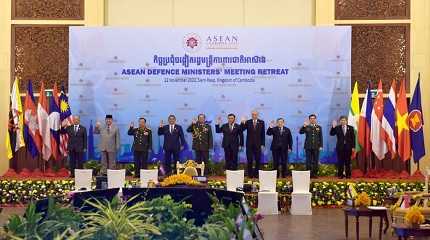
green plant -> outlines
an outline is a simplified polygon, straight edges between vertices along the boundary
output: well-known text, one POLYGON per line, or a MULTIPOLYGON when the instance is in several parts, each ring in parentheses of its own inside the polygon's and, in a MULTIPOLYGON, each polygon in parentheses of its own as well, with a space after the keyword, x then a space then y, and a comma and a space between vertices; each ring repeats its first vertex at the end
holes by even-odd
POLYGON ((139 202, 131 206, 128 206, 128 202, 133 200, 133 198, 128 200, 126 203, 120 204, 118 198, 114 198, 111 202, 95 200, 88 201, 86 202, 97 210, 94 212, 85 212, 81 214, 84 220, 83 232, 81 236, 82 239, 116 239, 120 240, 133 239, 141 239, 148 238, 149 235, 159 235, 160 233, 158 228, 151 224, 151 218, 149 214, 150 209, 145 206, 145 202, 139 202))
POLYGON ((191 211, 191 205, 184 202, 176 202, 168 195, 158 198, 144 202, 144 206, 149 209, 153 218, 151 223, 159 227, 161 234, 159 235, 153 235, 149 238, 154 239, 172 240, 189 239, 196 239, 197 228, 194 224, 194 220, 187 220, 184 215, 189 211, 191 211))
POLYGON ((28 207, 25 212, 25 217, 14 215, 10 217, 8 222, 4 228, 5 232, 7 233, 7 237, 11 239, 26 239, 30 240, 37 239, 42 239, 38 232, 39 223, 42 219, 42 215, 40 213, 36 213, 36 207, 34 203, 30 203, 28 207))
POLYGON ((125 164, 126 175, 129 176, 131 176, 135 177, 135 165, 132 163, 128 163, 130 164, 125 164))
POLYGON ((102 166, 100 162, 96 160, 89 160, 84 163, 84 168, 87 169, 93 169, 93 175, 98 175, 98 174, 100 171, 102 166))
POLYGON ((319 166, 318 175, 319 176, 336 176, 337 172, 337 170, 336 165, 332 164, 322 164, 319 166))

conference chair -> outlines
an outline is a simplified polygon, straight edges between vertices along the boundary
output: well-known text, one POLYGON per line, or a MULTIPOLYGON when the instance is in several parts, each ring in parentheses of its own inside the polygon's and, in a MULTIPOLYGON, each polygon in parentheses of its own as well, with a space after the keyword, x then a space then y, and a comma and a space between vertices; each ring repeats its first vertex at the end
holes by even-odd
POLYGON ((244 170, 226 170, 226 187, 228 191, 237 191, 237 188, 243 188, 244 182, 244 170))
POLYGON ((75 191, 87 190, 86 191, 92 190, 92 169, 76 169, 75 168, 74 173, 75 179, 74 177, 75 185, 75 191))
POLYGON ((140 187, 145 188, 149 187, 148 186, 148 182, 152 180, 156 185, 158 182, 158 169, 141 169, 140 172, 140 187))
POLYGON ((311 201, 312 195, 309 191, 310 185, 310 171, 292 171, 293 191, 291 195, 292 199, 290 213, 293 215, 312 215, 311 201))
POLYGON ((119 192, 122 192, 122 188, 124 187, 125 183, 125 169, 115 170, 109 169, 107 170, 108 184, 108 189, 114 188, 118 188, 120 189, 119 192))
POLYGON ((275 170, 271 171, 267 171, 259 170, 259 181, 258 204, 258 210, 257 212, 263 215, 274 215, 278 214, 278 194, 276 191, 277 171, 275 170))

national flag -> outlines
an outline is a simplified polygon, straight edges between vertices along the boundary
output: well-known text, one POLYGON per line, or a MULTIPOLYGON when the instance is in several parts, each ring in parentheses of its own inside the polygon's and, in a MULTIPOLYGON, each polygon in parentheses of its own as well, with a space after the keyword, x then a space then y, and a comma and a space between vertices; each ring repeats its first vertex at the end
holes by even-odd
POLYGON ((406 161, 410 158, 411 154, 410 137, 408 119, 408 109, 406 96, 405 83, 404 79, 401 83, 396 104, 396 118, 397 132, 398 150, 398 154, 401 160, 406 161))
POLYGON ((361 109, 359 123, 358 137, 361 148, 364 150, 364 156, 368 159, 371 155, 371 151, 372 151, 371 147, 370 138, 371 117, 372 109, 372 99, 370 91, 370 83, 368 83, 368 87, 367 88, 366 93, 361 109))
POLYGON ((24 106, 24 137, 27 148, 33 158, 40 154, 42 146, 42 141, 39 129, 36 104, 33 92, 32 82, 33 81, 29 80, 28 85, 24 106))
POLYGON ((88 153, 88 159, 90 160, 94 160, 95 158, 94 140, 94 132, 92 120, 90 123, 88 137, 88 149, 87 147, 88 153))
POLYGON ((358 130, 360 115, 359 97, 358 88, 358 84, 359 83, 355 82, 353 92, 351 96, 351 100, 349 112, 348 121, 348 125, 352 126, 354 128, 355 136, 355 147, 354 145, 355 150, 353 153, 353 157, 355 157, 355 154, 361 150, 361 147, 358 140, 358 130))
POLYGON ((409 106, 409 117, 410 137, 413 156, 415 162, 419 162, 421 158, 425 155, 425 151, 424 138, 423 127, 424 123, 423 118, 421 102, 420 79, 419 75, 412 99, 409 106))
POLYGON ((59 147, 60 141, 60 137, 59 133, 60 129, 60 112, 58 94, 57 84, 55 82, 52 95, 50 99, 50 104, 49 111, 50 109, 49 119, 50 135, 51 151, 52 155, 55 160, 60 160, 61 158, 59 147))
POLYGON ((39 129, 42 139, 42 158, 47 161, 50 158, 51 154, 51 136, 50 132, 48 103, 43 82, 42 82, 40 90, 38 105, 38 113, 37 111, 38 117, 39 129))
POLYGON ((13 117, 12 112, 10 107, 9 109, 9 115, 8 126, 8 130, 6 134, 5 144, 6 146, 6 152, 8 159, 12 159, 14 155, 14 152, 16 140, 15 127, 13 121, 13 117))
POLYGON ((385 102, 384 109, 384 116, 382 122, 382 128, 384 129, 385 133, 384 140, 389 151, 392 159, 394 159, 396 155, 396 149, 395 126, 395 117, 396 95, 396 83, 393 79, 389 92, 388 97, 385 102))
POLYGON ((371 136, 372 150, 375 154, 375 155, 379 160, 383 160, 387 151, 387 147, 385 141, 384 142, 385 136, 385 132, 382 127, 382 123, 384 112, 384 103, 382 85, 382 81, 379 81, 378 86, 376 98, 373 106, 371 120, 371 136))
MULTIPOLYGON (((61 125, 64 127, 70 126, 72 124, 73 120, 73 116, 72 116, 70 107, 68 102, 68 98, 65 92, 64 85, 61 89, 61 93, 59 99, 60 113, 60 117, 61 125)), ((60 151, 63 156, 67 156, 68 155, 67 148, 68 139, 68 135, 67 133, 64 133, 60 134, 60 151)))
POLYGON ((15 127, 16 135, 16 142, 14 152, 18 151, 20 148, 25 146, 24 138, 23 133, 24 122, 23 111, 21 102, 21 98, 19 90, 19 80, 17 76, 13 84, 11 96, 11 107, 13 119, 13 123, 15 127))

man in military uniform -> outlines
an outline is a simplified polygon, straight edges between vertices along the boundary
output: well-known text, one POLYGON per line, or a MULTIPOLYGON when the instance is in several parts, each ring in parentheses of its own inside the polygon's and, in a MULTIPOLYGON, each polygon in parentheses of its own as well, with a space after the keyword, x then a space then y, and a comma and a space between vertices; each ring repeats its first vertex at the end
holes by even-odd
POLYGON ((139 120, 139 124, 138 128, 134 128, 134 124, 135 123, 131 122, 130 127, 128 131, 128 135, 134 136, 133 146, 132 147, 134 155, 135 169, 135 177, 140 177, 140 169, 147 169, 148 155, 152 150, 152 133, 150 129, 146 127, 146 119, 142 117, 139 120))
POLYGON ((319 153, 323 147, 323 141, 322 130, 321 126, 317 124, 316 118, 316 114, 310 114, 308 118, 304 123, 299 132, 301 134, 305 134, 305 141, 304 146, 306 157, 306 169, 311 171, 311 177, 313 178, 317 177, 318 171, 319 157, 319 153))
POLYGON ((192 148, 195 152, 196 160, 199 164, 200 163, 204 162, 207 166, 209 158, 209 149, 213 149, 213 138, 212 133, 211 126, 205 122, 205 114, 199 114, 197 121, 193 118, 192 124, 187 128, 187 132, 192 133, 192 137, 193 139, 192 144, 192 148))

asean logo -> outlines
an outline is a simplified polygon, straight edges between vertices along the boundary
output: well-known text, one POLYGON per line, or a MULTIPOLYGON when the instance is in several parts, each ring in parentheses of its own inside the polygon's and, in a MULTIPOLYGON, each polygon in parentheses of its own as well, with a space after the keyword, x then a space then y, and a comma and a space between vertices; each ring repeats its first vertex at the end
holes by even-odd
POLYGON ((422 115, 421 111, 417 110, 413 110, 409 115, 408 119, 409 121, 409 126, 412 131, 416 132, 420 131, 423 125, 422 119, 422 115))
POLYGON ((200 49, 201 41, 200 37, 196 34, 194 33, 190 33, 185 36, 183 40, 183 45, 184 49, 188 52, 196 52, 200 49))

